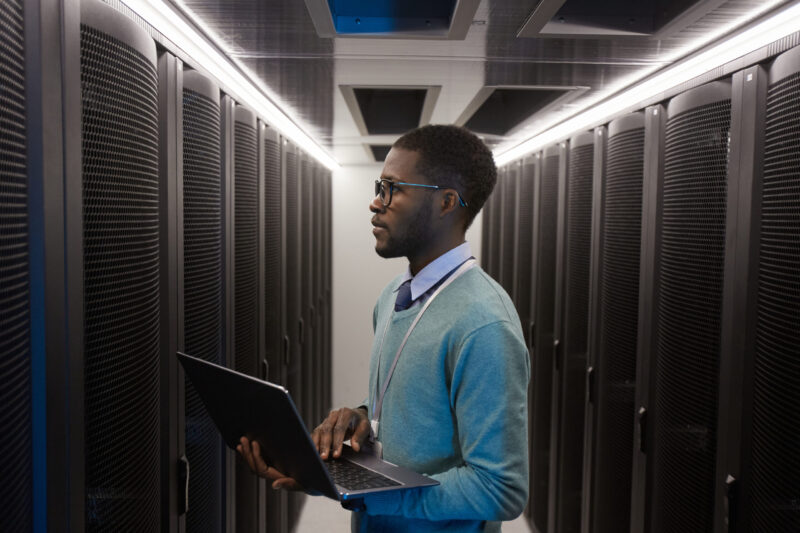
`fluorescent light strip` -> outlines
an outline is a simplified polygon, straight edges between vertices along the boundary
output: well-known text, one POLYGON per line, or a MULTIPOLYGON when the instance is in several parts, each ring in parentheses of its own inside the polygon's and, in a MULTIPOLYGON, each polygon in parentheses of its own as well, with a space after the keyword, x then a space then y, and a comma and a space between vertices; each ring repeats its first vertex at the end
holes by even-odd
MULTIPOLYGON (((635 103, 645 101, 699 76, 800 30, 800 3, 776 14, 753 27, 731 37, 700 54, 676 65, 598 105, 591 107, 595 102, 587 104, 584 112, 551 128, 544 127, 542 132, 511 148, 500 147, 495 154, 496 165, 501 166, 558 141, 568 138, 573 134, 590 128, 602 123, 628 109, 635 103)), ((756 15, 749 14, 745 19, 750 20, 756 15)), ((763 13, 764 9, 759 9, 758 14, 763 13)))
MULTIPOLYGON (((338 162, 331 156, 264 94, 263 88, 257 87, 238 70, 231 61, 211 45, 177 13, 161 0, 121 0, 158 31, 174 43, 210 74, 230 88, 232 96, 239 102, 248 106, 258 115, 329 169, 334 170, 339 168, 338 162)), ((209 36, 219 43, 219 38, 209 31, 209 36)))

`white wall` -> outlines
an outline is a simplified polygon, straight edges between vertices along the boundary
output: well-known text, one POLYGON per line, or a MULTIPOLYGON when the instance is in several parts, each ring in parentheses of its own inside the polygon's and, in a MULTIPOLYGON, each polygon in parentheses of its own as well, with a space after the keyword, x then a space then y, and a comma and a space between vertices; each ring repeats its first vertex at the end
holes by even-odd
MULTIPOLYGON (((343 167, 333 174, 332 247, 332 354, 333 406, 356 406, 367 397, 368 387, 369 355, 373 337, 372 324, 372 310, 379 293, 388 282, 408 267, 405 258, 383 259, 376 254, 370 221, 372 215, 368 207, 373 197, 374 180, 381 175, 382 164, 343 167)), ((466 233, 474 255, 480 261, 481 214, 466 233)))

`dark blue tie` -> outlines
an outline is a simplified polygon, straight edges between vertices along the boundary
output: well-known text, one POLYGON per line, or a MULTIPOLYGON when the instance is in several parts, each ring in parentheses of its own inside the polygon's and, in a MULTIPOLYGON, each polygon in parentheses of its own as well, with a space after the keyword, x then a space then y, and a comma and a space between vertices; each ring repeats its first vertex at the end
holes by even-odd
POLYGON ((402 283, 397 291, 397 295, 395 305, 395 311, 401 311, 406 309, 410 306, 412 302, 411 295, 411 278, 402 283))

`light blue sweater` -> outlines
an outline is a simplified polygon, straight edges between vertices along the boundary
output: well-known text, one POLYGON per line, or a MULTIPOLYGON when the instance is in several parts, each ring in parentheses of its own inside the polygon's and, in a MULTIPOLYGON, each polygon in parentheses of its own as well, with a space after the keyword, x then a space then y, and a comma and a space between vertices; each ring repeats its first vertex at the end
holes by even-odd
MULTIPOLYGON (((516 518, 524 509, 528 496, 527 391, 530 368, 519 319, 510 298, 494 280, 476 266, 454 281, 435 298, 412 333, 402 353, 384 399, 378 437, 383 446, 384 459, 429 475, 440 482, 440 486, 378 494, 365 498, 366 513, 353 513, 353 531, 500 531, 500 521, 516 518)), ((389 323, 380 359, 380 383, 382 387, 398 346, 421 306, 394 312, 395 291, 402 277, 398 277, 383 290, 374 310, 374 339, 370 365, 370 404, 376 395, 375 382, 381 338, 388 319, 389 323)))

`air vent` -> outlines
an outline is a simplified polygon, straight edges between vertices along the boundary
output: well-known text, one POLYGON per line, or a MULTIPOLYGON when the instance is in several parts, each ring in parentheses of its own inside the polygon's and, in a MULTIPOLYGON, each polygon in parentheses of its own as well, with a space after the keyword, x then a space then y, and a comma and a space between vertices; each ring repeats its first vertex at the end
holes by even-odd
POLYGON ((600 4, 593 0, 542 0, 535 8, 517 34, 518 37, 569 37, 573 38, 588 37, 646 36, 653 35, 663 39, 685 28, 723 4, 723 0, 702 1, 694 0, 678 0, 667 2, 660 0, 643 0, 639 2, 631 2, 627 0, 611 0, 600 4))
POLYGON ((373 157, 376 162, 381 162, 385 161, 387 155, 391 148, 391 145, 368 145, 373 157))
POLYGON ((455 123, 478 133, 493 135, 507 135, 533 115, 562 105, 585 91, 586 87, 530 86, 486 86, 479 91, 455 123))
POLYGON ((428 123, 432 114, 435 103, 441 88, 440 86, 348 86, 342 85, 340 88, 361 135, 401 134, 407 131, 428 123))
POLYGON ((480 0, 406 0, 399 2, 392 0, 305 0, 306 6, 319 36, 328 38, 339 36, 444 39, 454 39, 461 40, 465 38, 480 0))

